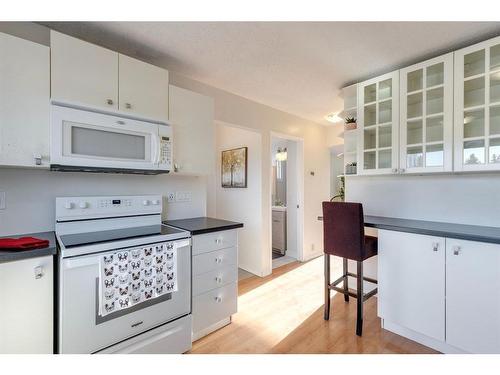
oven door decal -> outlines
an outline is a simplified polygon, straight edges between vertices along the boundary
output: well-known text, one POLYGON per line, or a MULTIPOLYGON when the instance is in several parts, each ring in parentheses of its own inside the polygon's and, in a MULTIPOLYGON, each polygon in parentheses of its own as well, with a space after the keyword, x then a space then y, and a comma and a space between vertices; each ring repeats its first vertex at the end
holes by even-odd
POLYGON ((137 305, 141 303, 178 290, 177 279, 177 248, 175 242, 167 242, 133 249, 121 250, 101 256, 100 261, 99 304, 99 315, 104 316, 137 305))

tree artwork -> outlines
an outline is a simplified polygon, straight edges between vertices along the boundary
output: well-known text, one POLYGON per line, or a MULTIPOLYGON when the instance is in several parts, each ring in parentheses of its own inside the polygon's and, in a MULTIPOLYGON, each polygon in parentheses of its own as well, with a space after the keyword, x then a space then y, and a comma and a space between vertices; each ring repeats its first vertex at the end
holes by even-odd
POLYGON ((247 188, 247 147, 242 147, 240 148, 222 151, 221 175, 222 183, 222 187, 227 188, 247 188))

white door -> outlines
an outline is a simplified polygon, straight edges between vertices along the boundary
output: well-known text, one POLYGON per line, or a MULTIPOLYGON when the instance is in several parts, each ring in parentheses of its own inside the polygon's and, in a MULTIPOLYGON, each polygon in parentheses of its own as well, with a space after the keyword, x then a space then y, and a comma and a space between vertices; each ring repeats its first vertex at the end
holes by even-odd
POLYGON ((178 87, 171 85, 169 87, 169 115, 170 121, 173 125, 175 145, 174 150, 174 168, 176 172, 181 173, 199 175, 213 175, 215 172, 215 137, 214 114, 214 102, 212 98, 178 87))
POLYGON ((1 303, 0 314, 0 354, 22 354, 49 354, 53 352, 53 256, 47 256, 38 258, 0 263, 0 299, 1 303))
POLYGON ((42 166, 48 167, 49 161, 49 96, 50 92, 49 63, 49 47, 5 34, 0 33, 0 49, 1 53, 0 64, 0 165, 27 166, 37 166, 36 159, 41 156, 42 166))
POLYGON ((51 99, 75 104, 107 109, 118 109, 118 53, 57 32, 51 30, 51 99))
POLYGON ((455 124, 454 128, 455 132, 455 170, 500 170, 500 36, 493 39, 468 47, 454 53, 455 65, 455 124))
POLYGON ((453 145, 453 52, 400 70, 400 165, 402 173, 440 172, 452 171, 453 165, 452 161, 453 145))
POLYGON ((358 89, 358 142, 358 174, 368 175, 398 173, 399 163, 399 72, 395 71, 359 84, 358 89))
POLYGON ((119 54, 119 110, 125 112, 129 112, 148 119, 164 121, 168 121, 168 71, 144 62, 119 54))
POLYGON ((445 336, 445 238, 383 230, 379 230, 378 241, 378 313, 381 318, 444 342, 445 336))
POLYGON ((447 263, 446 268, 446 339, 447 343, 472 353, 500 353, 500 245, 459 240, 447 239, 446 250, 447 263))

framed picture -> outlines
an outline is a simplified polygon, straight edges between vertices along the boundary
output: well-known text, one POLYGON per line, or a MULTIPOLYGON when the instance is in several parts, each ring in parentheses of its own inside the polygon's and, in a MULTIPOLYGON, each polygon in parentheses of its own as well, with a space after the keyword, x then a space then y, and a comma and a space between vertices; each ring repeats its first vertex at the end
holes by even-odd
POLYGON ((234 149, 222 151, 221 176, 222 188, 247 188, 247 157, 248 147, 242 147, 234 149))

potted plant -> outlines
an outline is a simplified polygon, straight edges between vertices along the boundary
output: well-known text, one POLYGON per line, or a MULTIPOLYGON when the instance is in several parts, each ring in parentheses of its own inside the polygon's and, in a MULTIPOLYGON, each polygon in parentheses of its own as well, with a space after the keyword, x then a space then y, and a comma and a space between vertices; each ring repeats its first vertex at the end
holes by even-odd
POLYGON ((353 117, 349 117, 345 118, 345 130, 353 130, 357 128, 357 126, 356 119, 353 117))
POLYGON ((345 174, 348 175, 356 174, 357 172, 357 162, 352 162, 347 164, 345 170, 345 174))

